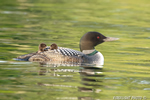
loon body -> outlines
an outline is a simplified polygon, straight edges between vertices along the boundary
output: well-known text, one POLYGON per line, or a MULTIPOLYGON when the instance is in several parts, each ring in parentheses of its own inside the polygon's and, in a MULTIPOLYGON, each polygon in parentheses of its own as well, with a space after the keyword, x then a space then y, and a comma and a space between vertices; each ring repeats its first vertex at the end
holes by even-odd
POLYGON ((46 47, 46 44, 43 43, 39 45, 39 50, 38 52, 25 55, 19 56, 17 59, 29 61, 34 62, 34 61, 39 62, 45 62, 49 61, 56 62, 66 62, 81 63, 85 63, 96 64, 103 65, 104 63, 104 58, 102 54, 98 51, 96 51, 94 47, 97 46, 97 45, 107 41, 111 41, 118 40, 118 38, 109 37, 105 37, 105 36, 98 32, 89 32, 85 34, 84 34, 80 40, 80 51, 75 50, 67 48, 59 47, 58 48, 57 44, 53 44, 49 47, 46 47))

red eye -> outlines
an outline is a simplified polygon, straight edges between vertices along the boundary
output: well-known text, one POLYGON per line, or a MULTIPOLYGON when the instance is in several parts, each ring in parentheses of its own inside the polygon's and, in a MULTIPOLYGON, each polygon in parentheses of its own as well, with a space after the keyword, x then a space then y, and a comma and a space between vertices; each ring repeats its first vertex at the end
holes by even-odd
POLYGON ((97 36, 97 40, 98 39, 101 37, 97 36))

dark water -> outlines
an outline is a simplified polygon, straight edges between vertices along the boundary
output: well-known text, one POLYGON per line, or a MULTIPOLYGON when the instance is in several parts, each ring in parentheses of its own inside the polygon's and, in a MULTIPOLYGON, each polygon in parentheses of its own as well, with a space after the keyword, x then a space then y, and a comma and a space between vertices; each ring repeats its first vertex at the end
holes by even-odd
POLYGON ((67 0, 0 0, 0 72, 0 100, 114 100, 112 99, 121 100, 149 100, 150 98, 150 48, 149 44, 150 38, 150 29, 149 25, 150 21, 150 0, 128 0, 124 1, 118 0, 67 0), (96 31, 100 32, 106 36, 121 38, 117 41, 104 43, 95 48, 104 55, 105 61, 103 68, 96 68, 87 66, 69 65, 65 64, 61 65, 57 65, 53 64, 43 65, 39 63, 35 63, 19 61, 14 61, 13 58, 25 54, 37 51, 39 43, 43 42, 49 45, 53 43, 57 43, 60 46, 79 50, 79 41, 81 36, 88 31, 96 31))

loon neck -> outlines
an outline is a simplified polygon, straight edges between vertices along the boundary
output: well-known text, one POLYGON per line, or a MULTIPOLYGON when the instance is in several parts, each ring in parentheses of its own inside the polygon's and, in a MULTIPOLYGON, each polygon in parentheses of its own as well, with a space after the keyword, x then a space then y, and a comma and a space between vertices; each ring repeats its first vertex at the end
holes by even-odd
POLYGON ((92 45, 94 44, 88 43, 83 43, 81 42, 79 46, 80 46, 80 50, 81 52, 85 50, 95 50, 94 46, 92 45))
POLYGON ((92 50, 83 50, 82 52, 87 55, 90 56, 95 55, 98 51, 94 49, 92 50))

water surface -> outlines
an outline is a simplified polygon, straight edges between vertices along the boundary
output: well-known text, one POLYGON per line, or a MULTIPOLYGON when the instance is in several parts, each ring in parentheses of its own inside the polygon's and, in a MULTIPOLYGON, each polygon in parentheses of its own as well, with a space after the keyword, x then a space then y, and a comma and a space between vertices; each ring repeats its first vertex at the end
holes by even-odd
POLYGON ((138 96, 146 100, 150 99, 149 92, 150 94, 150 58, 149 60, 150 52, 150 48, 149 44, 150 38, 149 34, 150 30, 149 24, 150 20, 150 0, 136 0, 138 1, 130 0, 123 1, 117 0, 66 0, 35 0, 37 1, 29 0, 0 0, 0 51, 0 99, 3 100, 71 100, 109 100, 116 99, 118 95, 122 98, 137 99, 138 96), (79 41, 81 36, 88 31, 97 31, 102 33, 102 35, 120 38, 120 40, 101 44, 95 48, 104 55, 105 61, 103 68, 93 68, 85 66, 71 65, 57 65, 53 64, 43 65, 37 63, 17 61, 12 60, 17 56, 37 51, 39 43, 43 42, 49 45, 56 42, 60 46, 79 50, 79 41))

